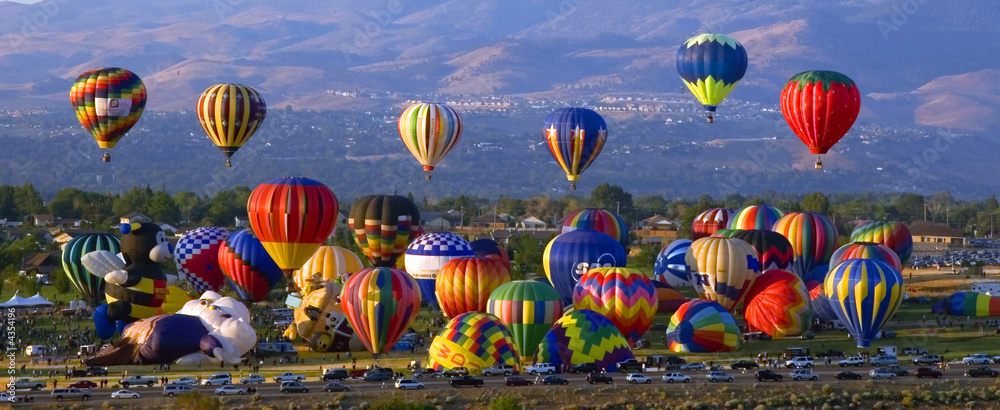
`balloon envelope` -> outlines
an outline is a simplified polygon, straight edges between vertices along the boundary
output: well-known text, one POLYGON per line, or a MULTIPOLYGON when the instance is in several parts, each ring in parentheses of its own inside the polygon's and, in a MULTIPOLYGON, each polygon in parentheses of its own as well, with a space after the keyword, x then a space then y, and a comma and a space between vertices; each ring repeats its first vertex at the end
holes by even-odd
POLYGON ((490 296, 487 312, 498 317, 510 330, 519 349, 523 356, 534 355, 540 341, 556 321, 561 317, 563 309, 562 297, 546 282, 530 281, 513 281, 501 285, 494 290, 490 296))
POLYGON ((416 279, 421 291, 423 300, 435 309, 439 308, 436 293, 437 275, 441 269, 448 261, 458 258, 474 257, 474 253, 466 240, 455 234, 447 232, 433 232, 419 237, 409 244, 406 250, 405 264, 407 272, 416 279))
POLYGON ((824 285, 824 293, 829 296, 834 311, 856 342, 858 347, 868 347, 876 338, 883 325, 888 322, 900 307, 903 297, 903 280, 900 272, 884 262, 870 259, 849 259, 836 267, 830 272, 824 285))
POLYGON ((691 240, 683 239, 678 239, 668 244, 662 248, 657 257, 654 266, 654 280, 672 287, 677 288, 691 286, 691 276, 692 268, 687 264, 686 257, 686 253, 692 242, 691 240))
POLYGON ((607 137, 607 126, 603 118, 599 114, 592 110, 584 108, 562 108, 553 112, 546 117, 543 130, 543 136, 555 161, 566 174, 567 178, 571 182, 571 189, 575 191, 575 182, 599 155, 605 144, 607 137))
POLYGON ((806 71, 795 75, 787 82, 781 94, 781 107, 783 115, 791 129, 808 148, 812 154, 824 154, 848 132, 854 123, 860 111, 861 102, 859 90, 851 79, 845 75, 830 71, 806 71))
POLYGON ((725 237, 743 240, 752 246, 757 250, 761 271, 776 269, 780 269, 785 270, 790 268, 794 257, 793 248, 786 237, 780 233, 767 230, 753 230, 735 230, 725 237))
POLYGON ((521 365, 521 357, 511 332, 497 317, 487 313, 477 312, 466 312, 451 319, 432 341, 428 354, 430 367, 441 370, 463 367, 472 370, 484 369, 496 365, 508 365, 520 371, 521 365))
POLYGON ((146 89, 141 79, 136 75, 128 70, 120 68, 97 68, 85 72, 79 76, 71 87, 70 99, 77 118, 81 124, 93 137, 102 149, 113 148, 116 144, 135 124, 143 113, 146 100, 146 89))
POLYGON ((444 104, 433 104, 417 103, 404 110, 398 121, 398 129, 401 138, 407 148, 423 167, 428 180, 435 166, 450 152, 460 139, 463 127, 463 123, 459 114, 452 108, 444 104))
POLYGON ((492 239, 479 239, 470 242, 470 245, 476 257, 483 257, 497 259, 503 264, 509 272, 511 268, 511 262, 508 254, 504 247, 492 239))
POLYGON ((613 267, 592 269, 583 275, 575 287, 573 292, 574 308, 578 310, 590 310, 600 313, 612 321, 632 346, 649 329, 656 314, 658 303, 656 290, 648 276, 639 270, 613 267))
POLYGON ((978 317, 989 316, 1000 316, 1000 298, 977 292, 959 292, 949 296, 934 304, 931 311, 936 314, 955 315, 974 316, 978 317))
POLYGON ((694 299, 681 306, 672 316, 666 335, 668 348, 675 352, 705 353, 712 352, 725 352, 735 350, 739 342, 740 331, 735 319, 730 312, 717 302, 698 299, 694 299))
POLYGON ((828 265, 839 240, 839 234, 837 228, 828 218, 817 212, 792 212, 784 216, 774 224, 773 230, 785 236, 791 244, 794 251, 794 262, 790 270, 803 278, 814 269, 822 265, 828 265))
POLYGON ((563 299, 565 305, 572 305, 573 290, 581 276, 591 269, 601 267, 624 267, 626 262, 626 252, 619 242, 606 234, 594 231, 584 230, 577 230, 558 235, 548 243, 543 255, 543 267, 550 282, 563 299))
POLYGON ((720 229, 728 228, 730 221, 735 214, 735 210, 724 208, 715 208, 704 211, 697 216, 692 223, 692 229, 691 240, 695 240, 712 235, 720 229))
POLYGON ((103 276, 105 272, 94 274, 88 271, 81 261, 82 257, 88 253, 99 250, 106 250, 114 254, 120 253, 120 240, 116 236, 108 234, 85 234, 76 237, 67 242, 64 246, 61 258, 63 270, 78 293, 93 307, 105 302, 105 281, 103 276))
POLYGON ((785 214, 781 211, 773 206, 763 204, 759 205, 753 205, 742 208, 736 212, 730 220, 729 229, 738 230, 738 229, 747 230, 753 229, 762 230, 772 230, 774 224, 785 214))
POLYGON ((363 269, 362 263, 359 257, 349 250, 338 246, 321 246, 305 264, 293 273, 293 280, 297 289, 303 291, 308 288, 309 284, 328 282, 343 284, 350 275, 363 269))
POLYGON ((657 298, 658 300, 657 309, 657 313, 674 313, 680 306, 688 301, 687 297, 668 285, 654 280, 652 283, 656 289, 657 298))
POLYGON ((286 273, 287 279, 291 280, 292 271, 301 267, 334 232, 338 215, 338 202, 332 191, 325 185, 313 179, 294 177, 272 179, 260 185, 252 192, 248 202, 248 216, 255 233, 279 267, 286 273))
POLYGON ((445 317, 452 318, 467 312, 483 312, 487 311, 490 296, 496 288, 510 281, 510 274, 500 261, 495 259, 471 257, 451 259, 440 270, 436 279, 436 295, 445 317))
MULTIPOLYGON (((891 249, 881 244, 866 242, 853 242, 840 247, 832 255, 828 267, 834 267, 849 259, 871 259, 880 260, 887 263, 894 268, 902 272, 902 265, 897 254, 891 249)), ((820 281, 821 283, 826 275, 824 274, 820 281)))
POLYGON ((611 321, 599 313, 588 310, 575 310, 560 318, 543 338, 534 357, 534 363, 548 362, 564 370, 571 366, 586 363, 596 363, 598 368, 610 372, 617 372, 617 363, 635 358, 627 341, 611 321))
POLYGON ((795 274, 786 270, 768 270, 756 279, 748 293, 744 317, 748 327, 761 331, 773 337, 778 338, 800 335, 811 328, 813 314, 810 305, 810 296, 802 280, 795 274))
POLYGON ((416 282, 409 274, 401 270, 383 267, 365 269, 352 275, 344 285, 340 299, 343 310, 352 327, 366 347, 372 354, 388 353, 409 327, 418 312, 421 301, 421 295, 416 282))
POLYGON ((870 242, 882 244, 895 251, 902 265, 906 264, 913 250, 913 239, 909 229, 905 225, 900 222, 892 221, 874 221, 856 228, 852 233, 850 238, 852 242, 870 242))
POLYGON ((352 205, 348 218, 348 226, 357 244, 375 267, 393 267, 401 255, 405 252, 410 241, 418 237, 420 214, 415 204, 405 197, 393 195, 369 195, 359 199, 352 205))
POLYGON ((717 302, 727 309, 731 311, 741 306, 748 290, 760 272, 755 249, 744 241, 738 239, 707 237, 694 241, 687 252, 687 263, 696 269, 692 276, 693 286, 700 298, 717 302))
POLYGON ((179 278, 190 283, 198 294, 211 290, 217 292, 224 286, 226 277, 221 268, 219 261, 219 249, 224 243, 230 232, 226 228, 216 227, 198 227, 184 234, 178 241, 173 255, 179 278))
POLYGON ((310 350, 318 352, 344 352, 364 349, 363 345, 348 321, 340 302, 342 286, 338 284, 327 282, 322 282, 313 290, 303 295, 301 305, 293 311, 294 322, 292 326, 295 335, 304 339, 309 343, 310 350))
POLYGON ((600 209, 592 208, 588 208, 575 211, 566 216, 562 223, 561 233, 566 233, 575 230, 591 230, 604 233, 618 240, 621 245, 627 249, 629 245, 628 227, 622 217, 614 213, 600 209))
POLYGON ((735 89, 747 70, 748 60, 747 52, 741 44, 733 38, 720 34, 701 34, 688 39, 678 50, 676 56, 676 67, 684 83, 708 112, 714 112, 719 104, 735 89))
POLYGON ((258 239, 253 233, 247 230, 239 230, 230 234, 226 239, 224 245, 219 248, 218 259, 222 270, 228 278, 227 283, 243 302, 255 302, 263 300, 268 292, 281 280, 282 272, 258 239))
POLYGON ((226 165, 230 166, 230 157, 249 140, 259 128, 266 116, 266 104, 260 94, 254 89, 246 85, 225 83, 211 86, 202 93, 197 102, 196 113, 201 125, 212 142, 222 151, 226 158, 226 165))

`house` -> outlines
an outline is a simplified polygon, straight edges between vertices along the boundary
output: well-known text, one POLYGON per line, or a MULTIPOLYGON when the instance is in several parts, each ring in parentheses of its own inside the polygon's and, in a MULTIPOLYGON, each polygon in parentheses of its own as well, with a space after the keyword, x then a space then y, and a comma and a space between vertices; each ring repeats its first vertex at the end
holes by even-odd
POLYGON ((337 229, 347 229, 348 227, 348 218, 342 213, 338 212, 336 226, 337 229))
POLYGON ((154 222, 149 216, 142 213, 133 211, 120 218, 120 223, 123 224, 141 223, 148 222, 154 222))
POLYGON ((236 217, 235 218, 235 228, 238 229, 245 229, 250 227, 249 219, 246 217, 242 217, 238 216, 236 217))
POLYGON ((53 258, 50 254, 43 252, 39 253, 28 253, 23 256, 21 263, 21 274, 30 274, 34 275, 43 274, 47 274, 58 268, 58 265, 56 261, 57 258, 53 258))
POLYGON ((518 218, 517 221, 516 226, 521 229, 535 230, 540 229, 544 229, 548 226, 545 222, 530 214, 526 214, 518 218))
POLYGON ((34 214, 33 217, 33 222, 35 226, 42 227, 52 226, 55 222, 55 218, 53 215, 43 214, 34 214))
POLYGON ((951 228, 948 224, 922 221, 910 223, 909 228, 914 243, 919 244, 924 243, 928 244, 932 243, 947 246, 966 246, 967 242, 963 231, 958 229, 951 228))
POLYGON ((461 212, 455 211, 438 212, 430 211, 421 212, 421 216, 422 220, 421 225, 428 229, 433 228, 439 230, 462 225, 462 216, 461 212))
POLYGON ((81 228, 85 224, 89 222, 82 219, 68 218, 56 218, 53 225, 60 228, 81 228))
POLYGON ((167 223, 163 222, 154 222, 154 224, 158 225, 165 233, 166 235, 171 236, 175 234, 179 229, 176 227, 167 223))
POLYGON ((499 229, 506 229, 506 220, 494 213, 490 212, 479 216, 473 219, 470 223, 471 226, 476 227, 499 229))
POLYGON ((676 230, 677 226, 675 222, 671 221, 664 216, 657 214, 640 221, 640 228, 644 230, 676 230))

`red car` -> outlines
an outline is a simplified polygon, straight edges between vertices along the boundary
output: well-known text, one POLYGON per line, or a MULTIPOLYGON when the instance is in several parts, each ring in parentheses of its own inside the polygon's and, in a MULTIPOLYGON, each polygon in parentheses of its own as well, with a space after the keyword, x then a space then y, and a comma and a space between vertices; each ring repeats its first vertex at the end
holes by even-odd
POLYGON ((91 381, 86 380, 80 381, 71 384, 66 387, 73 388, 88 388, 88 389, 97 387, 97 384, 91 381))

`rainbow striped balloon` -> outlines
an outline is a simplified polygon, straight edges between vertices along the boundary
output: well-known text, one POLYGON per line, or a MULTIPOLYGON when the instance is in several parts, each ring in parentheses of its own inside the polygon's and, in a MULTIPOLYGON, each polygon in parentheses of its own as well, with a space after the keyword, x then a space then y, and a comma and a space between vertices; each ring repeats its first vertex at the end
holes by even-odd
POLYGON ((780 218, 784 216, 783 212, 772 206, 763 204, 759 205, 754 205, 745 207, 737 211, 730 221, 728 228, 735 230, 748 230, 752 229, 767 230, 771 230, 774 225, 780 218))
POLYGON ((903 299, 903 278, 899 271, 883 261, 868 259, 849 259, 834 268, 827 277, 824 286, 824 292, 829 298, 834 311, 838 318, 845 326, 856 342, 858 347, 866 348, 870 346, 885 323, 889 321, 899 308, 903 299))
POLYGON ((582 276, 573 291, 573 307, 578 310, 591 310, 600 313, 610 319, 632 345, 649 329, 656 314, 658 305, 658 298, 656 289, 647 275, 637 269, 611 267, 592 269, 582 276))
POLYGON ((680 307, 671 318, 667 333, 668 348, 675 352, 705 353, 714 352, 725 352, 735 350, 739 342, 740 331, 735 319, 723 306, 716 302, 699 299, 693 299, 680 307))
POLYGON ((786 270, 768 270, 756 279, 753 285, 748 292, 744 317, 748 326, 776 338, 801 335, 811 327, 813 314, 810 305, 810 296, 802 280, 795 274, 786 270))
POLYGON ((498 317, 511 331, 521 353, 525 356, 533 356, 541 340, 557 320, 561 317, 563 310, 563 303, 561 297, 550 284, 536 281, 522 280, 505 283, 496 288, 490 296, 487 312, 498 317))
POLYGON ((401 138, 407 148, 423 167, 427 179, 431 179, 431 173, 436 165, 450 152, 460 139, 463 127, 463 123, 457 111, 444 104, 432 104, 421 103, 415 104, 404 110, 398 121, 398 127, 401 138))
POLYGON ((561 233, 564 233, 576 230, 592 230, 604 233, 618 240, 624 248, 628 249, 629 243, 628 228, 623 218, 619 215, 600 209, 590 208, 575 211, 566 216, 562 223, 561 233))
POLYGON ((839 232, 831 220, 817 212, 791 212, 780 219, 773 225, 773 230, 785 236, 791 244, 794 251, 794 261, 790 270, 803 278, 818 267, 829 264, 830 258, 837 246, 839 238, 839 232))
POLYGON ((912 236, 908 228, 900 222, 890 221, 874 221, 859 227, 853 231, 850 238, 852 242, 868 242, 879 243, 886 246, 896 252, 900 260, 901 264, 905 265, 911 255, 913 248, 913 241, 912 236))
POLYGON ((464 367, 472 370, 483 369, 496 365, 509 365, 520 371, 521 363, 519 350, 510 331, 495 315, 479 312, 469 312, 457 316, 450 320, 432 342, 429 348, 428 361, 431 368, 442 370, 464 367))
POLYGON ((354 274, 348 279, 343 288, 340 299, 343 310, 352 327, 370 353, 388 353, 407 330, 419 311, 421 301, 421 293, 417 286, 416 280, 404 271, 385 267, 365 269, 354 274))
POLYGON ((609 372, 617 372, 617 363, 630 359, 634 359, 634 355, 627 342, 615 325, 607 318, 599 313, 589 310, 574 310, 561 317, 552 327, 539 344, 533 362, 538 363, 545 362, 562 367, 565 372, 570 366, 586 363, 595 363, 599 369, 603 369, 609 372))
POLYGON ((991 296, 985 293, 971 292, 958 292, 947 297, 934 304, 931 311, 937 314, 958 315, 982 317, 983 316, 1000 316, 1000 297, 991 296))
POLYGON ((880 260, 887 263, 895 269, 902 271, 902 264, 897 254, 889 248, 882 244, 867 242, 853 242, 840 247, 835 251, 831 257, 829 266, 832 268, 849 259, 871 259, 880 260))
POLYGON ((486 311, 489 304, 489 297, 496 288, 510 281, 510 276, 508 271, 500 260, 491 258, 465 257, 450 260, 441 267, 436 279, 436 297, 442 311, 446 317, 451 318, 467 312, 486 311))

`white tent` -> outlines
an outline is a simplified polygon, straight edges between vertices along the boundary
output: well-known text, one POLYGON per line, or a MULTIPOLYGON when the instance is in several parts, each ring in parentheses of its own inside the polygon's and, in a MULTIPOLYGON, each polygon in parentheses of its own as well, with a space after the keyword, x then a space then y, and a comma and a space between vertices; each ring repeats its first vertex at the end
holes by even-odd
POLYGON ((6 302, 0 304, 0 307, 7 308, 13 307, 14 308, 24 308, 29 307, 28 298, 20 297, 15 291, 15 295, 6 302))
POLYGON ((31 297, 26 300, 27 307, 53 307, 54 303, 46 299, 38 293, 31 297))

